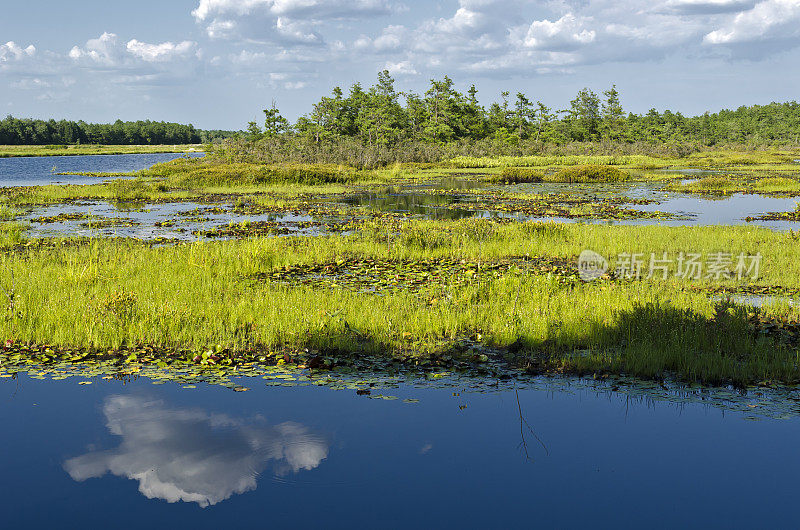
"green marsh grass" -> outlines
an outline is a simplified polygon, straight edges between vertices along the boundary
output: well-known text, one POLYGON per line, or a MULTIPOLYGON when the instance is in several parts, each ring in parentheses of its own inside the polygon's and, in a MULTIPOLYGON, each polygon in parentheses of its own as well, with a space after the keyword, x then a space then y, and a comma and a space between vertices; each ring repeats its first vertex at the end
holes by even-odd
POLYGON ((144 178, 160 178, 171 188, 188 188, 193 189, 211 186, 226 186, 270 184, 302 184, 306 185, 351 183, 361 179, 366 175, 352 168, 328 164, 293 164, 271 165, 244 163, 221 163, 210 160, 179 159, 169 162, 158 164, 152 168, 137 173, 137 176, 144 178))
MULTIPOLYGON (((180 158, 170 162, 157 164, 151 168, 103 183, 84 185, 55 185, 21 188, 7 188, 0 190, 0 201, 16 206, 52 204, 81 199, 124 201, 180 201, 217 194, 261 194, 268 193, 289 196, 297 196, 303 194, 322 194, 343 193, 347 185, 380 183, 388 177, 379 171, 359 171, 345 166, 298 164, 290 164, 270 166, 250 163, 224 164, 213 160, 180 158)), ((120 177, 120 174, 93 174, 98 177, 120 177)))
POLYGON ((743 191, 746 189, 742 182, 738 182, 727 176, 710 176, 684 183, 672 183, 668 186, 669 190, 687 193, 729 194, 743 191))
POLYGON ((790 194, 800 192, 800 182, 795 179, 784 177, 778 177, 758 178, 754 180, 733 176, 721 175, 719 176, 710 176, 684 183, 674 182, 668 184, 667 189, 684 193, 715 194, 727 195, 734 193, 790 194))
POLYGON ((579 166, 574 166, 563 169, 554 174, 545 176, 544 180, 550 182, 585 183, 599 183, 622 182, 630 179, 630 176, 625 172, 615 167, 598 165, 581 165, 579 166))
MULTIPOLYGON (((0 322, 3 339, 68 347, 111 349, 135 345, 202 350, 217 344, 234 351, 308 348, 348 355, 408 356, 452 353, 459 339, 479 336, 487 346, 506 348, 516 363, 545 371, 622 372, 650 377, 673 373, 690 381, 747 383, 764 380, 794 381, 800 378, 795 350, 754 332, 749 325, 754 309, 724 305, 676 280, 582 283, 547 274, 530 274, 519 271, 459 283, 448 277, 428 282, 420 291, 393 290, 381 294, 257 280, 260 275, 301 263, 325 263, 356 255, 389 260, 451 257, 483 263, 509 256, 559 256, 571 259, 587 247, 609 256, 624 252, 763 252, 763 283, 800 288, 797 239, 767 230, 735 227, 706 228, 622 227, 536 223, 501 224, 480 220, 453 222, 367 223, 354 234, 309 238, 265 238, 151 248, 126 240, 94 240, 87 244, 9 252, 0 255, 0 283, 14 293, 15 304, 0 322)), ((796 317, 791 308, 766 308, 781 318, 796 317)))
POLYGON ((656 169, 669 167, 674 161, 642 155, 597 156, 581 155, 571 155, 567 156, 510 156, 488 157, 473 157, 459 156, 448 161, 447 165, 457 168, 539 167, 588 165, 625 166, 638 169, 656 169))
POLYGON ((752 185, 754 190, 767 193, 783 193, 800 191, 800 181, 794 179, 783 177, 773 177, 756 180, 752 185))
POLYGON ((506 184, 529 183, 542 182, 544 177, 544 172, 538 169, 511 167, 506 167, 498 174, 490 175, 489 180, 492 182, 506 184))

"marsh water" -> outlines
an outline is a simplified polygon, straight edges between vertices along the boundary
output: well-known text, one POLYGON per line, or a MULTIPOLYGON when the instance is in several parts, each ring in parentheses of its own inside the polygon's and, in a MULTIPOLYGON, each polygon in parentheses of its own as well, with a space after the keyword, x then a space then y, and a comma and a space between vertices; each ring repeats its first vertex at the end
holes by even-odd
MULTIPOLYGON (((605 383, 573 378, 531 378, 504 382, 447 376, 433 385, 425 378, 396 378, 384 388, 358 392, 352 386, 318 386, 305 382, 239 378, 235 382, 247 392, 210 384, 190 385, 146 377, 113 379, 96 374, 54 380, 32 370, 0 379, 0 420, 6 426, 0 456, 0 494, 4 527, 88 527, 173 527, 216 528, 234 525, 314 528, 393 527, 500 528, 612 526, 705 527, 792 527, 800 460, 796 441, 800 435, 800 391, 768 388, 743 394, 727 389, 686 389, 645 382, 605 383)), ((25 214, 32 235, 80 235, 195 238, 192 231, 244 220, 296 223, 313 219, 307 214, 242 214, 205 210, 209 205, 190 203, 128 205, 92 202, 39 208, 25 214), (131 220, 130 226, 83 227, 80 220, 38 224, 33 218, 72 213, 131 220), (154 224, 179 219, 173 227, 154 224)), ((579 187, 572 191, 602 196, 656 197, 660 203, 635 206, 683 214, 682 220, 623 221, 684 224, 740 224, 747 215, 794 209, 794 199, 734 195, 720 200, 667 193, 640 185, 579 187)), ((446 218, 500 214, 457 206, 469 197, 447 195, 478 185, 465 178, 424 187, 416 185, 329 199, 330 203, 373 211, 446 218)), ((80 157, 13 160, 0 158, 0 178, 5 186, 51 182, 53 164, 61 171, 131 171, 180 155, 126 155, 122 157, 80 157)), ((523 185, 512 188, 523 193, 562 193, 565 187, 523 185)), ((797 223, 762 223, 776 229, 796 228, 797 223)), ((295 232, 314 235, 313 228, 295 232)))
POLYGON ((89 201, 33 208, 19 218, 29 223, 28 234, 32 237, 94 236, 109 237, 130 237, 146 240, 162 239, 178 241, 204 239, 202 232, 244 222, 270 222, 288 229, 280 235, 317 235, 325 232, 324 227, 297 227, 298 223, 313 223, 320 225, 333 220, 368 216, 369 212, 434 219, 459 219, 476 217, 565 222, 578 222, 633 225, 656 224, 668 226, 739 225, 760 226, 776 230, 800 230, 800 222, 780 220, 746 220, 770 212, 786 212, 795 210, 798 199, 739 193, 723 197, 697 196, 664 191, 657 186, 638 183, 633 185, 599 186, 578 186, 569 191, 566 186, 513 186, 503 190, 521 194, 571 194, 600 200, 622 196, 634 199, 648 198, 656 200, 650 204, 634 204, 626 207, 635 211, 660 212, 664 217, 633 219, 622 219, 597 217, 571 218, 505 212, 492 209, 499 204, 488 200, 478 205, 476 198, 455 191, 440 193, 414 186, 356 192, 340 198, 321 198, 317 204, 321 209, 328 208, 330 212, 319 211, 312 213, 298 212, 283 214, 236 211, 231 203, 218 205, 221 209, 190 202, 162 203, 113 203, 105 201, 89 201), (105 225, 85 219, 64 219, 42 223, 37 219, 57 216, 61 214, 76 214, 114 221, 105 225))
POLYGON ((751 396, 741 412, 693 400, 662 400, 645 388, 626 394, 568 379, 535 381, 522 387, 473 390, 464 381, 433 387, 406 380, 374 400, 353 391, 311 386, 266 386, 262 380, 240 380, 251 389, 245 393, 211 385, 188 389, 172 383, 155 385, 146 378, 124 382, 102 379, 51 381, 22 376, 0 380, 0 420, 7 426, 0 461, 0 489, 6 527, 56 527, 68 519, 72 527, 169 527, 217 528, 233 524, 260 527, 339 528, 359 526, 473 528, 585 527, 604 521, 604 525, 678 527, 790 527, 796 522, 793 510, 800 459, 797 454, 800 421, 758 415, 764 397, 751 396))
POLYGON ((63 175, 58 173, 98 172, 127 173, 148 168, 155 164, 172 160, 182 157, 203 157, 204 153, 159 153, 155 154, 95 155, 0 158, 0 186, 30 186, 54 184, 89 184, 101 182, 101 179, 77 175, 63 175))

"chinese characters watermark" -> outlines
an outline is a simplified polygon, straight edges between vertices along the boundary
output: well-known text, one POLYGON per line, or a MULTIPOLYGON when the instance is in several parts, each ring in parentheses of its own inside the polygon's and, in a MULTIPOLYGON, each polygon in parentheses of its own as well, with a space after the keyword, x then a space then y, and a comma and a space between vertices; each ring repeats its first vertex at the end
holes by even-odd
MULTIPOLYGON (((690 280, 712 279, 717 280, 729 279, 746 280, 757 280, 761 271, 762 257, 761 253, 751 254, 723 252, 714 252, 706 254, 689 252, 663 253, 619 253, 614 263, 613 272, 615 277, 627 279, 667 279, 671 276, 675 278, 690 280)), ((593 251, 587 250, 581 253, 578 262, 579 276, 585 281, 591 281, 604 276, 612 270, 609 263, 603 256, 593 251)))

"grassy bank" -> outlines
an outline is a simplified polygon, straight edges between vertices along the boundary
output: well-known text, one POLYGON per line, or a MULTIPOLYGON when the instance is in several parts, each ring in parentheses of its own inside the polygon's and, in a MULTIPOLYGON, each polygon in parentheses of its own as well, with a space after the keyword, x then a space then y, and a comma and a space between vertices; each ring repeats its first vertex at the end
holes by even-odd
POLYGON ((756 179, 748 179, 722 175, 706 177, 688 182, 673 182, 668 185, 667 189, 684 193, 708 194, 717 195, 727 195, 735 193, 750 193, 776 195, 794 195, 800 193, 800 182, 796 178, 778 177, 772 177, 756 179))
POLYGON ((766 380, 788 382, 800 381, 796 342, 761 325, 765 322, 794 322, 796 311, 780 304, 761 311, 716 301, 710 294, 749 286, 730 280, 656 280, 626 281, 608 278, 585 284, 577 278, 574 258, 587 247, 611 257, 624 252, 762 252, 764 263, 759 285, 788 290, 800 287, 800 265, 794 260, 800 245, 792 236, 759 229, 573 226, 535 223, 451 222, 416 221, 399 224, 367 223, 353 234, 313 238, 266 238, 152 248, 130 241, 106 240, 38 248, 21 246, 11 231, 0 274, 8 302, 0 331, 11 353, 21 344, 47 344, 54 352, 96 351, 104 354, 126 348, 146 346, 163 353, 161 361, 176 355, 201 363, 216 363, 279 359, 307 350, 325 357, 373 355, 417 363, 464 359, 476 362, 498 352, 514 365, 538 372, 621 372, 653 378, 673 374, 690 381, 752 383, 766 380))
POLYGON ((378 171, 360 171, 344 166, 301 164, 268 165, 256 164, 226 164, 214 159, 196 158, 180 158, 173 161, 157 164, 151 168, 128 175, 95 173, 83 174, 99 178, 120 177, 108 182, 89 185, 55 185, 20 188, 7 188, 0 190, 0 203, 21 206, 45 205, 81 200, 175 202, 193 199, 201 200, 218 195, 263 195, 267 193, 290 197, 306 193, 316 194, 342 192, 346 184, 368 184, 382 182, 393 174, 392 170, 378 171))
POLYGON ((138 154, 171 153, 188 153, 204 151, 205 147, 201 144, 191 145, 103 145, 80 144, 76 145, 0 145, 0 158, 17 157, 62 156, 95 155, 138 154))

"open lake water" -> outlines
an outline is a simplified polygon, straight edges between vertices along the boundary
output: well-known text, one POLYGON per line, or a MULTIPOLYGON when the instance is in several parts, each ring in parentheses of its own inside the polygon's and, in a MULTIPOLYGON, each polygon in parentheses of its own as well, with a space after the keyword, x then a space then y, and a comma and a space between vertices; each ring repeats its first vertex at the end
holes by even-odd
POLYGON ((146 169, 157 163, 165 162, 183 157, 202 157, 205 153, 158 153, 156 154, 95 155, 0 158, 0 187, 32 186, 54 184, 73 184, 82 185, 102 182, 102 179, 77 175, 60 175, 57 173, 84 172, 111 172, 115 173, 130 172, 146 169))
POLYGON ((0 462, 0 490, 6 527, 57 527, 69 519, 71 527, 174 527, 215 528, 236 526, 322 528, 385 527, 504 528, 621 526, 626 527, 794 527, 797 478, 800 474, 797 444, 800 421, 758 417, 698 403, 668 403, 567 385, 476 393, 461 387, 423 388, 408 383, 390 391, 394 400, 376 399, 323 387, 266 387, 261 380, 241 381, 251 388, 245 393, 208 385, 189 390, 174 384, 154 385, 145 378, 126 383, 95 378, 92 385, 80 386, 74 378, 63 381, 36 380, 24 375, 0 381, 0 418, 7 427, 0 462))

